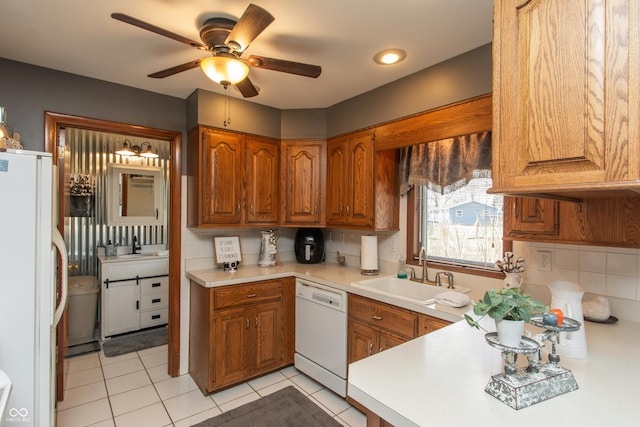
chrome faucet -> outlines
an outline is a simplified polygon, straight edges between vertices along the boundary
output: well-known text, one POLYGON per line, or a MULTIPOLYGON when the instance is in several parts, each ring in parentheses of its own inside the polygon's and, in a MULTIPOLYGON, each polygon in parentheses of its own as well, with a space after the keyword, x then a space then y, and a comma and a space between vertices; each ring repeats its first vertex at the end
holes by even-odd
POLYGON ((419 261, 418 265, 422 265, 423 267, 422 282, 425 283, 428 281, 428 272, 426 258, 427 258, 426 251, 425 247, 424 246, 420 248, 419 257, 419 261))
POLYGON ((132 254, 137 254, 141 249, 141 248, 140 244, 139 244, 136 236, 133 236, 132 254))

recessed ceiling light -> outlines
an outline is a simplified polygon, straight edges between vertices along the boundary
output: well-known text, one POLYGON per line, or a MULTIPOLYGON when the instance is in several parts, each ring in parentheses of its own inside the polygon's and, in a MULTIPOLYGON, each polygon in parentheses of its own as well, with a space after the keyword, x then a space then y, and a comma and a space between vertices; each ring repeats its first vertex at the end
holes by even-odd
POLYGON ((406 56, 406 52, 400 49, 389 49, 380 52, 375 55, 373 59, 377 63, 383 65, 388 65, 395 64, 404 60, 406 56))

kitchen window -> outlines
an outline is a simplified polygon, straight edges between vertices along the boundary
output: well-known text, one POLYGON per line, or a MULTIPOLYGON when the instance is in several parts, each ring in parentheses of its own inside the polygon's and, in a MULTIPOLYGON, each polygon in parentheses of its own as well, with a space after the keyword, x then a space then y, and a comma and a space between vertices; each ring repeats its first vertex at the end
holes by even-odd
POLYGON ((424 246, 427 252, 429 266, 438 268, 499 277, 494 262, 500 259, 505 250, 511 250, 510 242, 503 242, 503 196, 486 193, 492 185, 491 174, 491 150, 490 131, 426 143, 401 149, 401 172, 403 193, 407 193, 407 250, 409 262, 417 263, 420 248, 424 246))

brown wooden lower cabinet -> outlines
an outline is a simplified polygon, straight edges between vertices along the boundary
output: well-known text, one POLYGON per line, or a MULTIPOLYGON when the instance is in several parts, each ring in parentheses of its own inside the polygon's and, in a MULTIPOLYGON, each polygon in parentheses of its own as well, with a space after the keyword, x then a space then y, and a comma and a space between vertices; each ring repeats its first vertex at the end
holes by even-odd
MULTIPOLYGON (((451 322, 381 302, 357 295, 350 294, 348 308, 348 363, 352 363, 410 340, 434 331, 450 324, 451 322)), ((347 397, 347 400, 367 416, 367 427, 387 427, 391 425, 357 401, 347 397)))
POLYGON ((294 344, 294 278, 285 278, 244 284, 207 288, 191 281, 191 296, 189 372, 201 391, 205 394, 239 383, 268 372, 276 370, 293 362, 294 344))

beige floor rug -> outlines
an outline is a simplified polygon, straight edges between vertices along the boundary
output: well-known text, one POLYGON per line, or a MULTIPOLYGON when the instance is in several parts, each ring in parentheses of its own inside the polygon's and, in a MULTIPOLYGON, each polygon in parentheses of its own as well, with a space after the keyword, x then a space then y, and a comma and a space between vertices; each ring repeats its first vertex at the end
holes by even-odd
POLYGON ((342 425, 311 401, 292 385, 276 392, 195 425, 193 427, 276 427, 286 426, 291 427, 336 427, 342 425))

